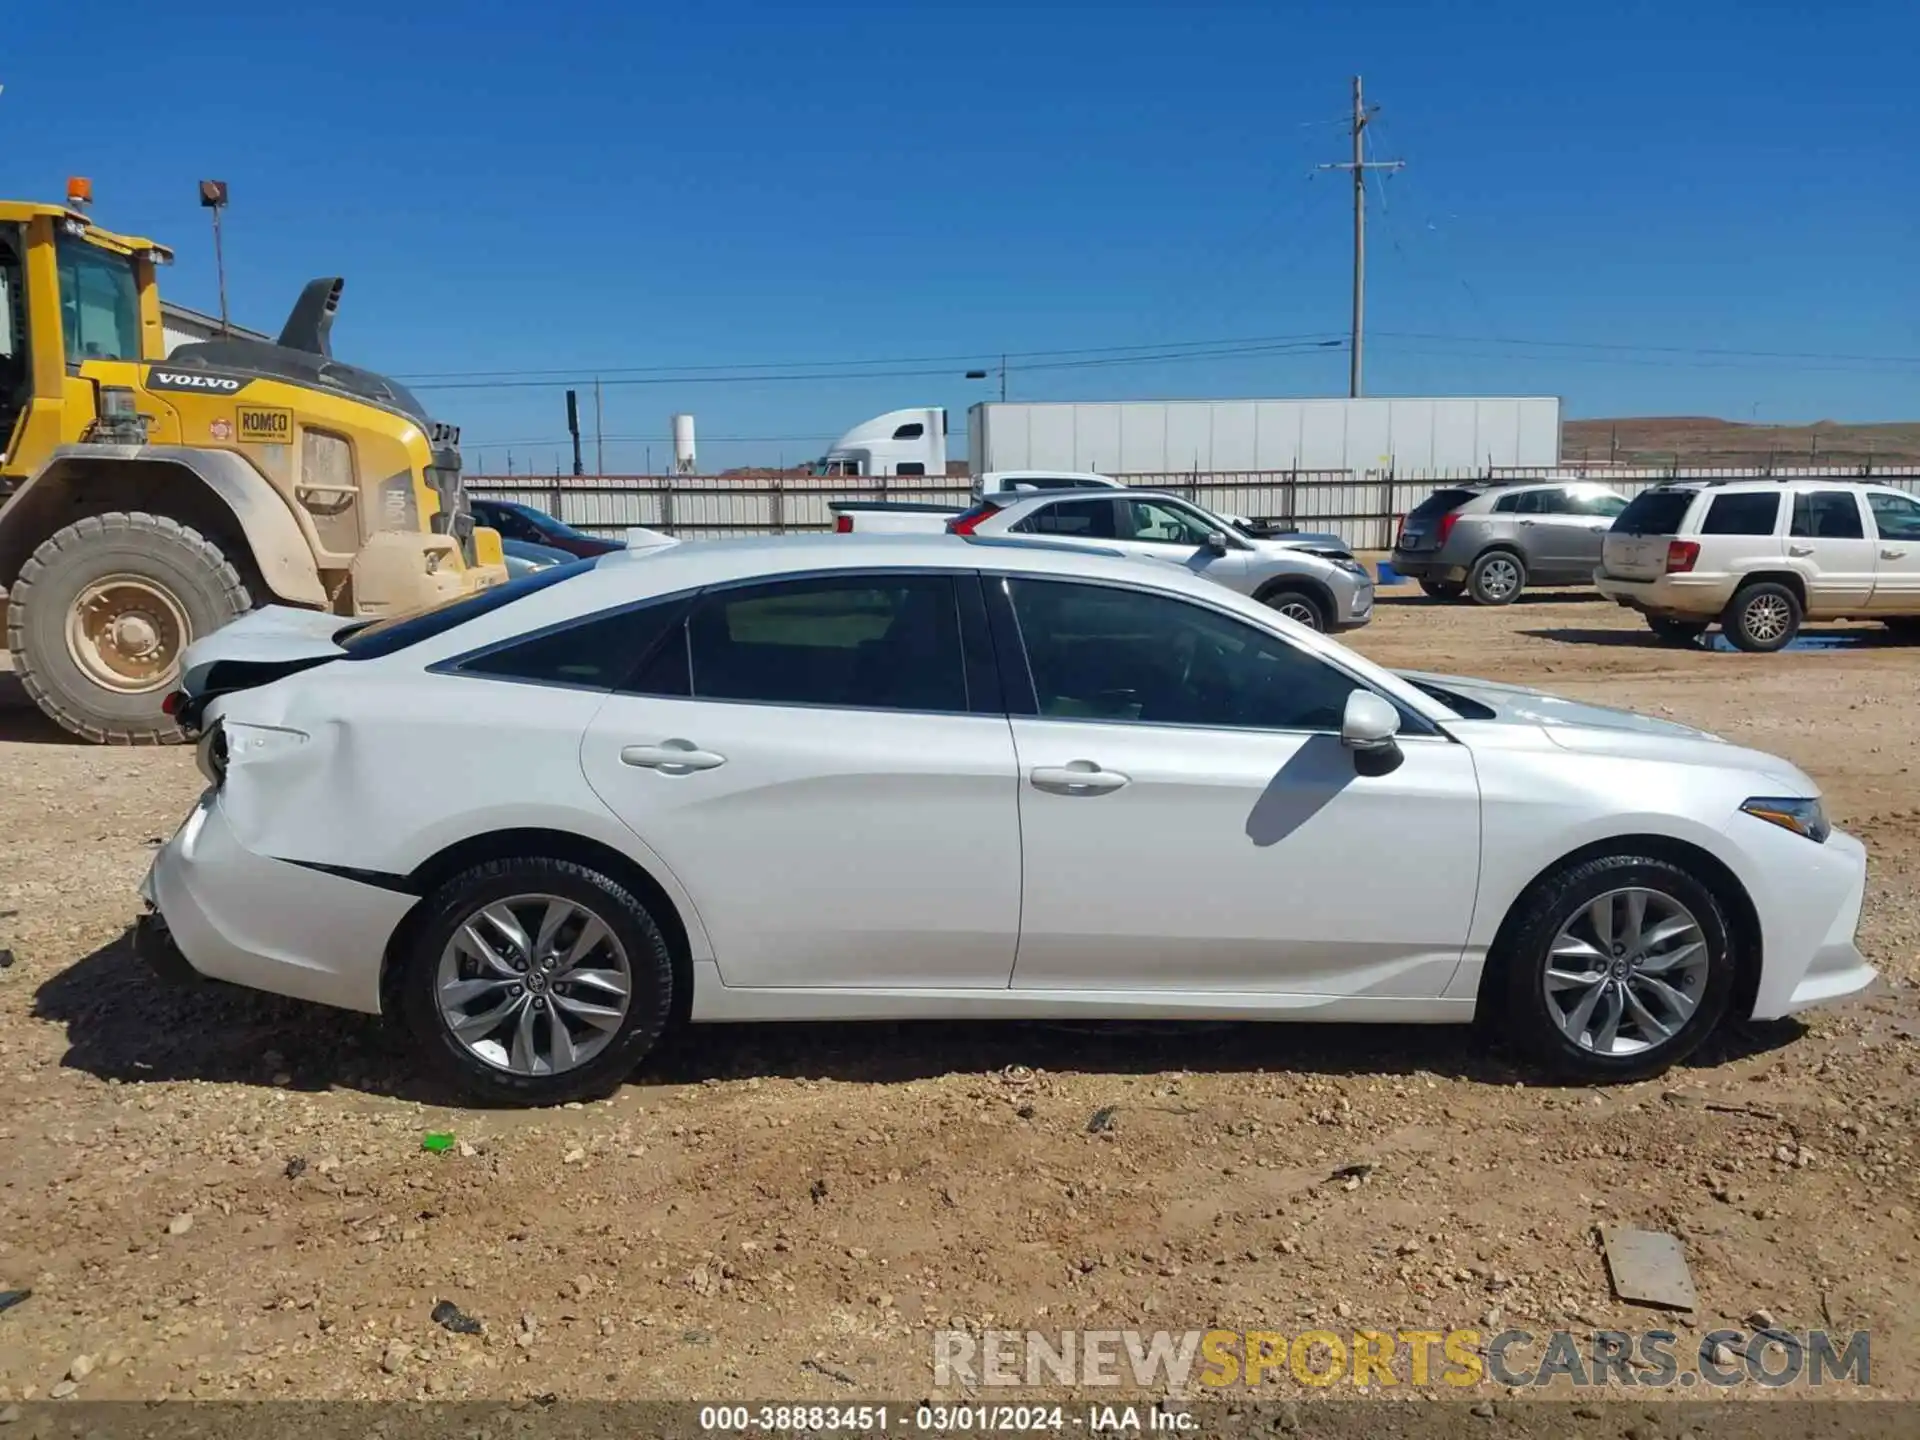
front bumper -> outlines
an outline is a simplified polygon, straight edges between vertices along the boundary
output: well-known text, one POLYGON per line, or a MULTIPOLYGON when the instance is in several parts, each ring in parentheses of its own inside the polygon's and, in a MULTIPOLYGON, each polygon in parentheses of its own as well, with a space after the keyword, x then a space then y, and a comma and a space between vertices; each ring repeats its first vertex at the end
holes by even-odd
MULTIPOLYGON (((1754 894, 1764 935, 1762 973, 1751 1017, 1758 1020, 1773 1020, 1865 991, 1878 975, 1857 947, 1856 938, 1865 889, 1868 854, 1858 838, 1836 828, 1820 846, 1781 830, 1774 836, 1752 831, 1742 837, 1753 851, 1765 850, 1768 866, 1791 866, 1790 879, 1754 894)), ((1766 823, 1742 816, 1733 823, 1749 828, 1766 823)))
POLYGON ((1355 629, 1367 625, 1373 617, 1376 591, 1371 581, 1356 582, 1351 592, 1336 594, 1336 613, 1329 618, 1329 630, 1336 633, 1355 629))
POLYGON ((136 929, 136 950, 163 975, 178 976, 180 962, 199 975, 285 996, 370 1013, 380 1013, 380 975, 388 941, 417 898, 254 853, 239 843, 215 791, 209 790, 171 840, 157 853, 140 892, 155 909, 136 929))

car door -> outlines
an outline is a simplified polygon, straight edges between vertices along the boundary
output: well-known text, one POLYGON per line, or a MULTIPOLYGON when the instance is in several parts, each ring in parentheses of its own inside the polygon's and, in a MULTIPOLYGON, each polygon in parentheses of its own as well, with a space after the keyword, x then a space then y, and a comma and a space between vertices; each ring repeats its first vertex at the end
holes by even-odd
POLYGON ((1871 490, 1866 497, 1877 535, 1874 580, 1871 603, 1875 611, 1911 615, 1920 614, 1920 501, 1909 495, 1887 490, 1871 490))
POLYGON ((1570 512, 1567 529, 1573 565, 1581 580, 1588 579, 1602 564, 1605 541, 1613 522, 1625 509, 1628 502, 1624 498, 1597 486, 1581 486, 1568 489, 1570 512))
POLYGON ((1853 489, 1801 491, 1793 496, 1787 543, 1787 558, 1806 586, 1809 612, 1816 615, 1842 614, 1852 608, 1868 606, 1875 584, 1877 542, 1866 533, 1859 494, 1853 489))
POLYGON ((1116 547, 1131 555, 1173 565, 1236 589, 1246 588, 1238 583, 1248 571, 1251 552, 1224 528, 1200 512, 1166 499, 1122 496, 1118 499, 1116 547), (1216 535, 1225 543, 1220 551, 1212 549, 1207 542, 1216 535))
POLYGON ((1036 504, 1008 526, 1009 533, 1044 537, 1055 543, 1081 543, 1103 549, 1115 548, 1119 537, 1119 514, 1115 498, 1111 494, 1054 499, 1036 504))
POLYGON ((1329 662, 1246 620, 1191 600, 1126 586, 1023 577, 988 582, 988 603, 998 609, 996 637, 1027 662, 1006 677, 1020 774, 1025 896, 1014 988, 1042 990, 1182 991, 1311 996, 1438 997, 1454 972, 1466 938, 1479 874, 1479 794, 1471 753, 1408 711, 1403 727, 1402 763, 1389 774, 1362 775, 1337 735, 1346 700, 1360 683, 1329 662))
POLYGON ((1021 878, 1016 756, 990 661, 977 578, 941 572, 840 572, 708 589, 634 682, 608 699, 583 738, 582 765, 596 792, 668 865, 699 911, 725 985, 746 987, 1004 988, 1009 984, 1018 927, 1021 878))
MULTIPOLYGON (((1556 486, 1523 492, 1516 498, 1517 536, 1531 576, 1540 581, 1581 578, 1588 526, 1596 522, 1578 510, 1566 488, 1556 486)), ((1589 573, 1594 566, 1587 564, 1584 569, 1589 573)))

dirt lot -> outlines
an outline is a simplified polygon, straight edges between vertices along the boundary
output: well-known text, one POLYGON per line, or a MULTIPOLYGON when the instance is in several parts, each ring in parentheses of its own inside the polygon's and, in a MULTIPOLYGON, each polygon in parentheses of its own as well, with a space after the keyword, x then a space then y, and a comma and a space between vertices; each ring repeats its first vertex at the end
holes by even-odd
POLYGON ((928 1394, 931 1327, 1572 1328, 1647 1328, 1660 1317, 1611 1298, 1593 1227, 1634 1221, 1684 1237, 1702 1302, 1681 1329, 1744 1328, 1759 1309, 1782 1327, 1870 1328, 1879 1393, 1920 1397, 1919 1190, 1912 1139, 1920 1090, 1920 728, 1913 719, 1920 654, 1863 629, 1833 631, 1833 645, 1769 658, 1655 649, 1634 621, 1594 600, 1544 599, 1493 613, 1393 597, 1357 646, 1385 662, 1499 677, 1672 716, 1791 755, 1826 785, 1831 808, 1874 852, 1863 946, 1889 978, 1886 993, 1800 1024, 1749 1028, 1665 1080, 1607 1092, 1534 1087, 1462 1032, 1324 1028, 798 1027, 699 1030, 608 1102, 531 1115, 458 1109, 419 1089, 399 1045, 370 1020, 242 995, 161 989, 123 946, 143 866, 200 788, 190 755, 67 744, 0 674, 0 940, 14 955, 0 982, 0 1284, 35 1292, 0 1318, 0 1404, 78 1390, 80 1397, 839 1397, 928 1394), (428 1318, 443 1298, 484 1322, 482 1336, 450 1334, 428 1318), (453 1153, 422 1153, 424 1131, 454 1131, 453 1153), (1350 1164, 1374 1168, 1352 1184, 1327 1177, 1350 1164))

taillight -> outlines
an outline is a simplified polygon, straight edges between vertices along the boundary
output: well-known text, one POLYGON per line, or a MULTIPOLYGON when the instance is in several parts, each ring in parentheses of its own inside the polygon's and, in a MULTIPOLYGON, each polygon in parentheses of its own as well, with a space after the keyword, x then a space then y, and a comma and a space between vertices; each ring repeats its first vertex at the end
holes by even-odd
POLYGON ((981 504, 966 512, 948 523, 947 529, 949 533, 962 536, 972 535, 978 526, 987 518, 996 513, 998 506, 990 504, 981 504))
POLYGON ((1444 545, 1459 516, 1459 511, 1448 511, 1439 518, 1436 532, 1437 544, 1444 545))
POLYGON ((844 514, 836 516, 834 528, 835 533, 845 534, 853 531, 853 523, 850 516, 844 514))
POLYGON ((188 697, 184 691, 176 690, 168 694, 163 700, 161 706, 163 713, 170 718, 177 717, 188 697))
POLYGON ((1697 561, 1700 551, 1700 545, 1695 542, 1675 540, 1669 543, 1666 560, 1666 573, 1670 574, 1690 572, 1697 561))

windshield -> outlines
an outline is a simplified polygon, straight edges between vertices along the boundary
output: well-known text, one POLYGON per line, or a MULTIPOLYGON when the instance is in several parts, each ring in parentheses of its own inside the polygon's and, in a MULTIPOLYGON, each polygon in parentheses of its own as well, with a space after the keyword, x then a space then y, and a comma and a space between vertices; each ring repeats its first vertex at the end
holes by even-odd
POLYGON ((104 250, 81 239, 62 234, 56 242, 61 308, 66 356, 69 364, 92 359, 137 359, 141 357, 138 294, 131 259, 104 250))
POLYGON ((1417 505, 1406 517, 1409 523, 1422 521, 1451 512, 1474 498, 1477 492, 1464 489, 1451 488, 1437 490, 1417 505))
POLYGON ((349 660, 377 659, 436 636, 588 570, 598 562, 592 558, 532 571, 502 584, 456 596, 423 609, 350 627, 336 633, 334 638, 349 660))

